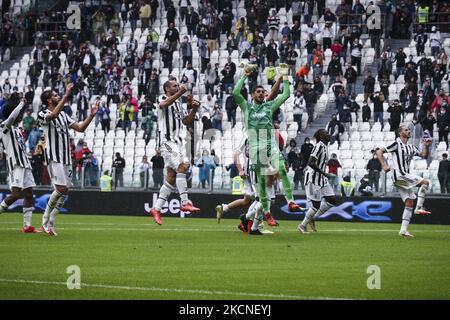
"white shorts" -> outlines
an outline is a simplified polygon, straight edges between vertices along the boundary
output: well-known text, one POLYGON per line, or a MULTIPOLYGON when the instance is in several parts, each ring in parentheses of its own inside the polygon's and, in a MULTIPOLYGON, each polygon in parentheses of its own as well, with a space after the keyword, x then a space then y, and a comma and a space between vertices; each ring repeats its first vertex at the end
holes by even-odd
POLYGON ((402 176, 397 176, 397 181, 394 182, 394 187, 395 185, 401 197, 403 202, 405 202, 407 198, 408 199, 416 199, 416 196, 414 188, 415 187, 424 179, 422 177, 410 174, 406 174, 402 176))
POLYGON ((49 164, 48 165, 48 169, 49 175, 53 184, 54 185, 65 186, 69 189, 72 185, 72 181, 71 183, 72 176, 74 173, 71 165, 66 165, 50 160, 49 164))
POLYGON ((10 174, 10 190, 14 187, 24 190, 36 186, 32 172, 32 170, 28 168, 24 168, 16 165, 13 170, 10 174))
POLYGON ((173 142, 167 141, 162 143, 160 148, 161 154, 164 159, 165 167, 170 168, 176 171, 181 163, 190 163, 186 155, 186 150, 184 145, 173 142))
POLYGON ((330 197, 335 196, 334 190, 333 189, 331 185, 327 183, 322 187, 321 187, 310 182, 305 185, 305 189, 307 200, 319 202, 325 197, 330 197))

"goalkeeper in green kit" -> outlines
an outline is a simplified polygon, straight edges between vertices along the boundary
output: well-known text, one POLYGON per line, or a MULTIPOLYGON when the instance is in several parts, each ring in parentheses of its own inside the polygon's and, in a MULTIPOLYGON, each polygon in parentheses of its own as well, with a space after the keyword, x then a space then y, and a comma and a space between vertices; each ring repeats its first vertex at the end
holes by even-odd
POLYGON ((271 101, 265 101, 265 89, 261 86, 255 86, 252 91, 253 103, 249 103, 241 94, 241 90, 247 78, 252 72, 253 66, 247 65, 243 67, 245 73, 238 81, 233 91, 233 95, 236 102, 242 110, 244 117, 244 125, 247 131, 249 142, 249 153, 251 168, 255 173, 256 177, 259 197, 267 223, 271 226, 278 226, 277 222, 270 213, 270 209, 269 200, 267 194, 267 175, 273 174, 270 169, 271 167, 277 170, 282 183, 288 205, 289 211, 300 211, 303 209, 296 204, 292 195, 292 189, 287 174, 284 160, 275 141, 272 124, 272 114, 290 97, 290 86, 287 75, 289 70, 286 65, 280 65, 280 72, 283 77, 283 93, 271 101))

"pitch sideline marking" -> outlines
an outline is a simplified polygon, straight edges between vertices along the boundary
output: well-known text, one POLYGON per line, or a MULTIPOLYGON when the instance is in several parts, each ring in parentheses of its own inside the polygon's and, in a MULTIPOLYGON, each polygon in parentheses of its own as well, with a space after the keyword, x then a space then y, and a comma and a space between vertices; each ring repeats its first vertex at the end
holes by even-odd
MULTIPOLYGON (((323 297, 303 296, 280 294, 258 293, 233 292, 227 291, 211 291, 207 290, 185 289, 169 288, 147 287, 141 287, 119 286, 115 285, 93 284, 81 283, 81 287, 95 288, 140 291, 168 292, 201 294, 210 295, 230 295, 243 296, 267 298, 293 299, 316 300, 356 300, 352 298, 334 297, 323 297)), ((13 279, 4 279, 0 278, 0 282, 13 283, 33 284, 56 285, 62 285, 66 286, 67 282, 39 281, 35 280, 13 279)))

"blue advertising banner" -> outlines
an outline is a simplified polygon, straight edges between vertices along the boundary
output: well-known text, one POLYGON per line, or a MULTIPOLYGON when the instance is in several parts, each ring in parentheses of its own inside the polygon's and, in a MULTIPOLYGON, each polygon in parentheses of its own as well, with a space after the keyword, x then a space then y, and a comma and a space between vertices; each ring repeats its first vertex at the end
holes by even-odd
MULTIPOLYGON (((73 214, 114 215, 123 215, 140 216, 148 214, 156 201, 158 194, 154 191, 135 191, 109 192, 74 190, 70 193, 62 213, 73 214)), ((404 206, 400 198, 352 197, 354 198, 338 198, 338 205, 331 209, 321 216, 319 220, 332 221, 397 223, 401 222, 404 206)), ((228 203, 241 197, 225 194, 190 193, 190 198, 196 206, 200 207, 202 211, 191 216, 201 218, 215 218, 215 206, 224 203, 228 203)), ((439 197, 428 197, 425 202, 426 207, 433 213, 428 216, 414 216, 414 223, 435 224, 450 224, 449 198, 439 197)), ((301 220, 304 216, 304 212, 289 212, 284 197, 278 195, 275 202, 271 207, 272 213, 276 219, 285 220, 301 220)), ((172 194, 162 211, 162 216, 190 217, 189 213, 180 212, 180 200, 177 194, 172 194)), ((52 190, 35 190, 35 204, 36 212, 43 212, 52 190)), ((246 212, 247 208, 243 208, 227 213, 224 218, 237 219, 241 213, 246 212)), ((10 207, 9 211, 21 211, 22 201, 20 199, 10 207)), ((301 197, 295 201, 305 208, 307 204, 305 197, 301 197)), ((10 193, 6 190, 0 190, 0 202, 10 193)))

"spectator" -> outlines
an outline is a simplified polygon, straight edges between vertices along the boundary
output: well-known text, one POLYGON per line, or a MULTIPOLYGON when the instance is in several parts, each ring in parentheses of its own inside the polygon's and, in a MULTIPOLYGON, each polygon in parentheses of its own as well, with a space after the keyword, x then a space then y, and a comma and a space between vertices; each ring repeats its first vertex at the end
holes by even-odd
POLYGON ((125 167, 126 164, 125 159, 122 158, 119 152, 116 152, 115 157, 116 155, 116 158, 113 163, 112 167, 115 168, 115 173, 114 180, 115 186, 117 189, 117 186, 122 187, 123 187, 123 171, 125 167))
POLYGON ((440 31, 437 30, 436 26, 433 26, 432 28, 432 32, 430 35, 429 40, 430 38, 431 55, 434 56, 435 59, 437 59, 439 54, 441 43, 441 38, 440 31))
POLYGON ((372 188, 371 187, 369 183, 369 176, 366 174, 360 181, 360 185, 358 189, 359 192, 361 196, 369 196, 369 197, 373 196, 372 188))
POLYGON ((268 17, 269 33, 269 38, 271 39, 278 40, 278 38, 279 24, 280 20, 277 14, 276 10, 272 10, 271 13, 272 14, 268 17))
POLYGON ((349 175, 348 175, 344 177, 342 182, 341 183, 341 196, 344 197, 353 197, 355 193, 355 185, 352 181, 351 183, 351 179, 349 175))
POLYGON ((36 146, 38 143, 41 136, 42 132, 39 128, 37 122, 35 122, 31 130, 28 135, 27 139, 28 147, 29 150, 35 150, 36 146))
POLYGON ((141 125, 141 129, 144 131, 143 138, 145 141, 145 143, 146 147, 151 138, 153 129, 153 112, 151 109, 148 114, 143 117, 141 125))
POLYGON ((361 74, 361 65, 362 53, 362 49, 363 47, 358 38, 356 38, 351 45, 351 65, 355 66, 356 64, 358 74, 356 75, 360 76, 361 74))
POLYGON ((437 122, 439 138, 439 142, 444 141, 445 141, 448 150, 449 146, 448 141, 448 137, 450 130, 450 117, 448 111, 448 105, 447 107, 443 105, 441 107, 437 117, 437 122))
POLYGON ((142 32, 149 27, 149 23, 152 12, 152 9, 148 1, 147 1, 143 3, 142 4, 140 8, 140 12, 141 28, 142 32))
POLYGON ((192 55, 193 53, 191 43, 189 42, 189 38, 188 36, 184 36, 183 41, 180 46, 182 57, 183 55, 183 63, 182 67, 185 68, 188 64, 192 64, 192 55))
POLYGON ((358 74, 352 66, 352 64, 348 64, 345 72, 344 77, 347 81, 346 88, 346 96, 349 96, 355 93, 355 86, 358 74))
POLYGON ((440 184, 440 189, 441 193, 450 193, 450 162, 448 159, 448 155, 449 154, 445 153, 442 155, 443 159, 439 163, 438 173, 438 177, 440 184))
POLYGON ((397 99, 388 107, 387 112, 390 113, 390 117, 388 121, 390 125, 390 131, 392 132, 396 132, 400 125, 401 120, 401 116, 403 112, 402 106, 401 105, 398 99, 397 99))
POLYGON ((190 6, 189 9, 189 13, 186 14, 186 23, 188 35, 191 36, 196 34, 197 26, 200 20, 199 17, 198 13, 196 12, 192 6, 190 6))
POLYGON ((222 134, 222 121, 223 115, 219 105, 216 103, 214 106, 212 113, 212 125, 214 129, 219 130, 222 134))
POLYGON ((83 161, 83 165, 85 169, 85 186, 88 185, 95 187, 97 186, 99 177, 99 170, 98 161, 96 157, 94 156, 92 152, 87 152, 85 153, 84 154, 83 161))
POLYGON ((106 134, 109 132, 110 128, 110 120, 111 122, 110 114, 110 110, 108 105, 103 102, 102 102, 98 112, 97 115, 101 123, 101 127, 102 129, 105 133, 106 134))
POLYGON ((301 156, 304 161, 308 162, 310 155, 314 146, 310 143, 310 140, 307 136, 304 140, 304 144, 301 147, 301 156))
POLYGON ((363 82, 364 90, 364 102, 366 103, 370 95, 371 95, 374 93, 375 83, 375 79, 372 75, 371 70, 367 71, 367 77, 365 78, 363 82))
POLYGON ((341 166, 341 165, 337 158, 337 155, 333 153, 327 163, 328 168, 328 172, 330 176, 329 181, 330 184, 337 193, 338 191, 339 184, 338 169, 342 167, 341 166))
POLYGON ((215 168, 215 164, 208 151, 204 149, 202 157, 197 161, 196 165, 200 168, 199 171, 199 180, 201 184, 203 189, 205 189, 207 180, 209 185, 210 171, 215 168))
POLYGON ((298 127, 297 128, 297 132, 300 132, 302 129, 302 119, 303 113, 306 113, 306 103, 303 96, 301 91, 297 90, 296 96, 293 102, 293 120, 297 123, 298 127))
POLYGON ((182 75, 182 77, 186 77, 187 85, 188 83, 188 87, 192 92, 192 90, 195 86, 197 81, 197 70, 196 70, 192 67, 192 63, 188 63, 187 66, 187 68, 183 70, 182 75))
POLYGON ((272 65, 276 65, 275 64, 279 58, 278 53, 278 46, 274 41, 274 39, 270 39, 269 43, 267 46, 267 58, 268 64, 272 63, 272 65))
POLYGON ((382 170, 381 164, 378 159, 374 152, 375 151, 372 151, 373 155, 372 159, 369 160, 366 166, 366 168, 368 171, 368 177, 369 181, 368 182, 371 188, 375 188, 375 192, 379 192, 379 183, 381 168, 382 170))
POLYGON ((232 94, 232 93, 231 89, 228 89, 227 93, 228 95, 226 99, 225 105, 225 109, 227 113, 227 118, 228 122, 231 122, 231 126, 233 129, 236 123, 236 115, 237 105, 232 94))
POLYGON ((150 164, 147 159, 147 156, 144 155, 142 159, 142 161, 139 168, 141 188, 147 188, 148 186, 149 178, 149 174, 150 164))
POLYGON ((342 66, 339 58, 337 54, 333 54, 330 63, 328 64, 327 73, 329 77, 328 87, 330 88, 333 83, 337 80, 335 79, 343 75, 342 66))
POLYGON ((152 176, 154 185, 153 186, 154 189, 157 189, 161 187, 163 183, 164 177, 164 160, 159 150, 156 150, 156 154, 152 157, 150 161, 152 162, 152 176))
POLYGON ((233 178, 239 175, 238 169, 236 164, 234 162, 224 168, 228 171, 230 171, 230 180, 231 182, 233 178))
POLYGON ((131 124, 133 121, 134 113, 135 109, 133 105, 131 103, 131 97, 127 95, 124 99, 124 101, 121 105, 119 109, 121 124, 122 129, 125 131, 125 135, 127 135, 128 131, 131 130, 131 124))
POLYGON ((330 134, 331 138, 330 144, 332 145, 333 143, 337 141, 338 143, 338 147, 340 147, 341 141, 340 143, 340 138, 341 124, 337 118, 336 114, 333 114, 330 122, 328 123, 327 128, 328 133, 330 134))
POLYGON ((382 92, 378 91, 371 95, 370 96, 370 100, 373 102, 374 106, 373 110, 374 118, 374 122, 380 121, 379 122, 381 123, 381 127, 384 128, 384 124, 383 115, 384 109, 383 105, 384 101, 384 96, 382 92))

